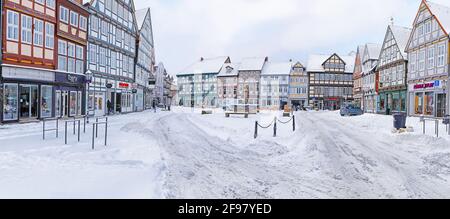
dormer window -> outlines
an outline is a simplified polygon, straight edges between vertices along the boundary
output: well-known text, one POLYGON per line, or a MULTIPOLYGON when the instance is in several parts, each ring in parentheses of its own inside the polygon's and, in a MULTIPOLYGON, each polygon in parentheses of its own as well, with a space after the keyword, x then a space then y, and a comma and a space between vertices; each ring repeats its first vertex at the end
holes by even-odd
POLYGON ((335 54, 332 56, 326 61, 322 64, 324 69, 327 71, 332 72, 344 72, 346 64, 338 55, 335 54))
POLYGON ((226 73, 228 74, 232 73, 232 72, 234 69, 232 67, 228 66, 226 68, 226 73))

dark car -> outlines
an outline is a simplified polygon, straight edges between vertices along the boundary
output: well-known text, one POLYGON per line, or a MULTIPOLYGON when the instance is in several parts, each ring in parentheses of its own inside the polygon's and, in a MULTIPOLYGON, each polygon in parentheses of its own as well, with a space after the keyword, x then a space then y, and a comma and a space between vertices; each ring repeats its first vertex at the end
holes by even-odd
POLYGON ((346 105, 342 107, 340 111, 341 116, 358 116, 363 114, 363 112, 360 108, 353 105, 346 105))

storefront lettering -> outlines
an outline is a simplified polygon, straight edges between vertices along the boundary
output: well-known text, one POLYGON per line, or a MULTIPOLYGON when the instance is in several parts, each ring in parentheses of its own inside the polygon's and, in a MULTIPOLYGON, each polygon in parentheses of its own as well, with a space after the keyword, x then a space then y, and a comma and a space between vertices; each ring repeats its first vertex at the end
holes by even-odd
POLYGON ((78 77, 77 76, 67 75, 67 80, 72 83, 78 83, 78 77))
MULTIPOLYGON (((433 82, 434 83, 430 83, 420 84, 414 85, 414 89, 422 89, 431 88, 435 87, 435 83, 433 82)), ((438 84, 437 86, 439 86, 438 84)))
POLYGON ((122 88, 128 88, 129 86, 129 84, 127 83, 119 83, 119 87, 122 88))

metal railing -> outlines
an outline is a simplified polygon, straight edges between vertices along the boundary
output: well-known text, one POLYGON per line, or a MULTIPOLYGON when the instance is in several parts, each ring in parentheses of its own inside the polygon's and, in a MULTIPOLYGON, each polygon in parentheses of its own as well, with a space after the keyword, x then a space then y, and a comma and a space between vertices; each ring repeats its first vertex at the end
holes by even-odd
POLYGON ((68 124, 71 123, 73 124, 73 135, 77 134, 76 133, 76 126, 78 123, 78 142, 80 142, 80 134, 81 120, 79 119, 75 119, 75 118, 72 120, 66 120, 65 123, 65 143, 67 146, 68 142, 68 124))
POLYGON ((96 120, 96 122, 92 124, 92 150, 95 150, 95 139, 98 138, 98 125, 105 125, 105 132, 104 145, 107 146, 108 130, 108 117, 101 117, 103 118, 97 117, 96 120), (103 122, 98 120, 104 120, 103 122))
MULTIPOLYGON (((423 133, 425 136, 426 132, 426 127, 427 121, 429 121, 434 122, 435 128, 435 134, 438 139, 440 134, 439 129, 440 123, 440 119, 434 118, 427 118, 424 116, 420 116, 420 122, 424 123, 423 124, 423 133)), ((446 126, 446 131, 450 136, 450 131, 449 116, 447 115, 442 119, 442 123, 446 126)))
POLYGON ((45 140, 46 134, 45 136, 46 132, 53 132, 53 130, 56 134, 56 138, 60 137, 59 136, 59 118, 46 118, 48 119, 43 119, 43 140, 45 140), (52 122, 50 121, 55 121, 55 128, 52 128, 46 129, 46 123, 48 122, 52 122))
POLYGON ((267 129, 271 127, 273 124, 273 137, 276 137, 277 135, 277 122, 281 123, 282 124, 287 124, 291 122, 292 120, 293 131, 294 133, 296 129, 295 116, 294 114, 288 121, 282 121, 278 119, 275 117, 274 119, 269 125, 263 126, 257 121, 255 121, 255 125, 254 138, 255 140, 258 136, 258 128, 267 129))

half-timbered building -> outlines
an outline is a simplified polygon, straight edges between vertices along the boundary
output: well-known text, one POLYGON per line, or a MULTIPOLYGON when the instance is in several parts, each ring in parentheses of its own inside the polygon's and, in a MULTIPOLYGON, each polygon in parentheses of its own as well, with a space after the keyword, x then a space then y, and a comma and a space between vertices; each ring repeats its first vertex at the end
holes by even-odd
POLYGON ((389 25, 387 29, 385 37, 379 59, 377 70, 379 73, 379 96, 377 113, 390 115, 389 114, 401 112, 406 112, 407 92, 406 75, 407 77, 407 55, 405 51, 407 42, 411 32, 411 28, 402 27, 393 25, 389 25))
POLYGON ((450 8, 445 6, 427 1, 422 1, 413 24, 413 28, 406 47, 406 51, 408 54, 409 66, 407 75, 408 81, 408 93, 409 107, 408 114, 412 116, 442 117, 449 113, 449 97, 448 93, 449 81, 449 54, 450 8))
POLYGON ((218 85, 217 88, 218 92, 219 106, 225 110, 230 111, 237 112, 238 97, 237 93, 238 89, 238 77, 239 69, 242 63, 225 63, 223 67, 219 73, 217 77, 217 81, 218 85))
POLYGON ((369 44, 371 43, 365 45, 363 56, 362 64, 363 68, 362 76, 363 92, 363 108, 364 112, 373 113, 377 112, 378 89, 378 85, 379 75, 377 69, 378 61, 380 54, 381 49, 381 45, 377 44, 369 44))
POLYGON ((51 117, 55 116, 54 91, 57 82, 54 70, 57 64, 56 57, 56 43, 55 27, 57 20, 57 5, 56 0, 4 0, 2 10, 2 62, 2 79, 1 84, 2 88, 1 121, 5 122, 22 121, 27 121, 51 117))
POLYGON ((348 101, 353 101, 353 72, 354 68, 353 66, 355 58, 354 56, 340 56, 336 53, 331 55, 310 55, 307 70, 309 78, 309 105, 315 109, 324 110, 336 110, 340 109, 341 105, 348 101))
POLYGON ((269 60, 268 57, 255 57, 251 58, 244 58, 239 69, 238 84, 238 111, 254 112, 258 112, 260 109, 260 85, 261 73, 264 67, 269 60))
POLYGON ((308 106, 308 74, 307 74, 305 66, 300 62, 296 62, 293 66, 290 74, 289 81, 289 98, 290 106, 294 109, 301 109, 308 106))
POLYGON ((353 91, 354 103, 356 107, 362 108, 363 98, 363 90, 362 75, 363 71, 362 60, 365 47, 366 46, 358 46, 355 59, 354 69, 353 76, 354 84, 353 91))
POLYGON ((125 113, 132 112, 134 108, 134 96, 132 91, 137 87, 134 83, 136 49, 137 27, 135 15, 135 9, 133 0, 89 0, 85 5, 88 7, 90 14, 88 37, 88 62, 87 67, 91 75, 88 94, 88 107, 89 111, 96 115, 103 115, 108 112, 115 113, 125 113), (111 108, 107 109, 108 104, 111 108))

